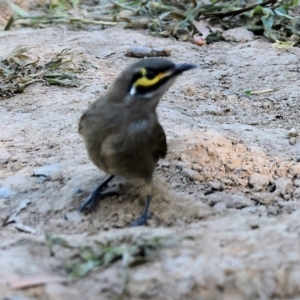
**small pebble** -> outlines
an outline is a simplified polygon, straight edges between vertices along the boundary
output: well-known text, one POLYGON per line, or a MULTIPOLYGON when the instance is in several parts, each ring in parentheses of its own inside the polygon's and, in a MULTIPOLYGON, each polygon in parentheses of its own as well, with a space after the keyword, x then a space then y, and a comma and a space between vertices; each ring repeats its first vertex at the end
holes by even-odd
POLYGON ((294 181, 294 185, 298 187, 300 187, 300 179, 298 179, 294 181))
POLYGON ((57 163, 58 164, 53 164, 47 165, 37 168, 34 172, 33 176, 40 177, 44 177, 49 178, 52 180, 61 180, 62 178, 62 174, 60 170, 61 169, 61 165, 57 163))
POLYGON ((285 196, 286 194, 290 194, 294 192, 294 186, 292 180, 288 178, 280 178, 275 181, 276 189, 276 191, 282 195, 280 196, 285 196))
POLYGON ((3 187, 1 188, 0 189, 0 198, 8 198, 16 194, 16 192, 15 191, 8 188, 3 187))
MULTIPOLYGON (((96 229, 100 229, 102 225, 102 224, 99 220, 95 219, 92 221, 92 223, 94 228, 96 229)), ((106 229, 104 228, 104 230, 108 230, 106 229)))
POLYGON ((206 44, 206 40, 199 36, 195 36, 193 39, 193 41, 196 45, 201 46, 202 46, 206 44))
POLYGON ((289 143, 292 145, 296 144, 296 138, 295 137, 292 137, 289 139, 289 143))
POLYGON ((167 161, 162 161, 161 164, 162 167, 164 167, 168 168, 170 165, 171 164, 167 161))
POLYGON ((297 137, 298 135, 298 130, 294 128, 293 128, 289 130, 288 135, 289 138, 293 137, 297 137))
POLYGON ((82 215, 77 211, 73 211, 66 213, 66 215, 65 216, 68 221, 75 223, 80 223, 82 220, 82 215))
POLYGON ((203 177, 196 171, 191 170, 193 169, 188 168, 184 168, 182 171, 182 175, 188 178, 193 181, 203 181, 203 177))
POLYGON ((300 199, 300 187, 298 187, 294 192, 293 194, 293 198, 300 199))
POLYGON ((218 191, 223 189, 222 183, 219 181, 211 181, 213 182, 209 182, 209 186, 214 190, 218 191))
POLYGON ((199 164, 193 164, 192 166, 193 170, 198 171, 202 171, 203 170, 203 166, 202 168, 199 164))
POLYGON ((225 203, 221 202, 219 202, 213 206, 214 211, 219 212, 225 211, 226 210, 226 206, 225 203))

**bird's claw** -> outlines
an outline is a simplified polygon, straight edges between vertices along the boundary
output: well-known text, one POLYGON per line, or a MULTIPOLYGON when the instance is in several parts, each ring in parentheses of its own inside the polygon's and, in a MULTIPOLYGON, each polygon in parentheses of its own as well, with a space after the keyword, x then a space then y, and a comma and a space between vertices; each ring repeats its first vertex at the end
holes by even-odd
POLYGON ((78 210, 82 213, 85 209, 87 213, 89 213, 93 211, 97 205, 99 201, 107 197, 114 196, 119 196, 119 193, 112 191, 111 191, 100 193, 97 191, 95 191, 90 194, 90 196, 79 206, 78 210))
POLYGON ((150 213, 146 214, 143 214, 137 219, 131 223, 129 227, 144 226, 148 225, 147 224, 147 220, 152 218, 152 214, 150 213))

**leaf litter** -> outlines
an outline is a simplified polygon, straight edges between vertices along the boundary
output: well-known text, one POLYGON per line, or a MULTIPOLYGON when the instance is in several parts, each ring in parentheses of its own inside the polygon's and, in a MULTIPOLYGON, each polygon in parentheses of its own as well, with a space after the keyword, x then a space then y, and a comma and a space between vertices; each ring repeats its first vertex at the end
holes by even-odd
POLYGON ((50 234, 46 234, 46 243, 51 255, 59 257, 70 275, 71 279, 79 279, 95 269, 107 267, 112 264, 119 261, 125 273, 127 268, 148 262, 154 259, 159 249, 170 247, 177 245, 180 243, 179 239, 172 236, 145 237, 145 235, 140 235, 134 238, 130 238, 125 241, 111 240, 101 241, 96 239, 91 242, 86 243, 83 247, 81 243, 74 245, 62 237, 57 237, 50 234), (66 250, 69 250, 69 254, 66 254, 66 250))
POLYGON ((69 49, 63 49, 60 53, 56 54, 48 61, 44 61, 39 57, 33 57, 28 49, 22 46, 18 46, 3 58, 0 58, 0 99, 12 97, 14 94, 23 92, 27 86, 35 82, 44 82, 50 85, 58 85, 68 87, 75 87, 79 85, 79 79, 75 73, 80 73, 86 68, 84 61, 80 62, 77 64, 74 63, 74 53, 69 49))
POLYGON ((151 35, 163 37, 172 37, 182 41, 193 41, 200 45, 222 40, 222 31, 242 26, 258 35, 263 35, 273 42, 288 42, 296 45, 300 43, 300 17, 293 11, 299 5, 298 0, 281 1, 277 0, 259 0, 254 4, 250 1, 237 0, 227 1, 215 0, 199 1, 193 0, 189 1, 169 0, 101 0, 97 1, 77 0, 53 0, 41 7, 44 14, 34 14, 26 11, 9 0, 4 0, 14 13, 9 19, 5 27, 8 31, 15 23, 22 26, 41 27, 54 24, 65 23, 81 28, 88 26, 100 26, 101 29, 121 23, 126 23, 126 28, 143 29, 148 28, 151 35))

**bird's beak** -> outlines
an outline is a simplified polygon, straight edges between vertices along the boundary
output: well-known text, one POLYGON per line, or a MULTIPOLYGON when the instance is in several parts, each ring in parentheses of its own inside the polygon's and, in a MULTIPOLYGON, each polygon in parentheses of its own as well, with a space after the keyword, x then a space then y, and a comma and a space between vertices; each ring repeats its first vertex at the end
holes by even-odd
POLYGON ((189 63, 183 63, 181 64, 176 64, 173 70, 173 74, 176 75, 178 75, 182 73, 191 69, 197 68, 197 65, 189 63))

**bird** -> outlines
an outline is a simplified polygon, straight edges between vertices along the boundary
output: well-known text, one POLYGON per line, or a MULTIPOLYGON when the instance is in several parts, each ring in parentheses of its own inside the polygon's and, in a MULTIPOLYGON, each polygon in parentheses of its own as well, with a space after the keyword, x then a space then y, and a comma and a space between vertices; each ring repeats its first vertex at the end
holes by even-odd
POLYGON ((188 63, 175 63, 166 58, 145 58, 131 64, 123 70, 104 94, 91 104, 89 108, 84 111, 79 120, 78 131, 84 142, 89 159, 101 170, 105 172, 107 176, 78 208, 79 212, 90 212, 94 210, 99 201, 109 196, 119 194, 111 191, 105 191, 107 184, 116 176, 141 180, 145 183, 145 206, 140 216, 129 225, 132 226, 147 226, 147 220, 151 218, 149 210, 153 192, 153 173, 159 160, 165 157, 168 151, 165 131, 159 122, 156 110, 159 103, 164 94, 172 85, 177 77, 184 72, 196 68, 196 64, 188 63))

